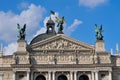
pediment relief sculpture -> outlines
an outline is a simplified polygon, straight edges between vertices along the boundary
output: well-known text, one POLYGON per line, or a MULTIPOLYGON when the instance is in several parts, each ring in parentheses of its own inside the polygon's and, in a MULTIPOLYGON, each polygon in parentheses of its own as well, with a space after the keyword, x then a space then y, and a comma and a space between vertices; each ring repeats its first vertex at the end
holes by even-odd
POLYGON ((70 41, 71 40, 62 39, 58 39, 54 40, 50 42, 48 42, 44 44, 39 45, 38 43, 39 46, 38 46, 32 49, 35 50, 62 50, 60 49, 65 50, 89 50, 93 49, 91 47, 90 49, 88 45, 84 45, 79 43, 70 41))

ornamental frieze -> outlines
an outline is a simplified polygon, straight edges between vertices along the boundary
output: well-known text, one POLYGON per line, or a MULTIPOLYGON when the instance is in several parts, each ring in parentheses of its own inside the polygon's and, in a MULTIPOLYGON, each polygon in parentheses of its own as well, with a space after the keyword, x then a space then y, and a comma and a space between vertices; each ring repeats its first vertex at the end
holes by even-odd
POLYGON ((45 49, 50 50, 52 49, 56 50, 57 48, 57 50, 62 49, 73 50, 78 49, 79 50, 83 50, 88 49, 86 47, 82 46, 79 44, 73 42, 67 41, 69 40, 60 39, 58 40, 57 40, 50 42, 46 44, 41 45, 38 47, 33 49, 36 50, 41 50, 45 49))

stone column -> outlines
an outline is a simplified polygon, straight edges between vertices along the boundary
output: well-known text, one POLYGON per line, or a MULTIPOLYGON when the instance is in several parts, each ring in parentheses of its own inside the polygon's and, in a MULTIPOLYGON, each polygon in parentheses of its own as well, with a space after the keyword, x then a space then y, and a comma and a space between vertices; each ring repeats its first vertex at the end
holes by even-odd
POLYGON ((29 77, 30 74, 30 71, 27 71, 27 80, 29 80, 30 75, 29 77))
POLYGON ((109 80, 112 80, 112 71, 109 71, 109 80))
POLYGON ((3 74, 4 73, 0 72, 0 80, 3 80, 3 74))
POLYGON ((92 80, 95 80, 94 71, 90 72, 92 73, 92 80))
POLYGON ((52 80, 55 80, 55 72, 53 72, 52 75, 52 80))
POLYGON ((77 71, 74 71, 74 80, 77 80, 77 71))
POLYGON ((71 70, 70 75, 70 80, 73 80, 73 72, 71 70))
POLYGON ((98 71, 95 71, 95 80, 98 80, 98 71))
POLYGON ((48 74, 49 80, 51 80, 51 72, 48 72, 48 74))
POLYGON ((13 80, 16 80, 16 71, 13 71, 13 80))
POLYGON ((31 72, 31 80, 33 80, 33 72, 31 72))

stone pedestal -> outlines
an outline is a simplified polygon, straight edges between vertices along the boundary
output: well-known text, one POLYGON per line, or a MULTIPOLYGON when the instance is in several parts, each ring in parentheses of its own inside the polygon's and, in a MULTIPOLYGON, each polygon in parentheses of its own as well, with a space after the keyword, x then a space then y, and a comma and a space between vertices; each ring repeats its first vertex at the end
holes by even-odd
POLYGON ((104 41, 102 40, 97 40, 96 43, 96 52, 105 52, 104 41))
POLYGON ((26 51, 26 41, 24 40, 18 40, 18 46, 17 51, 24 52, 26 51))

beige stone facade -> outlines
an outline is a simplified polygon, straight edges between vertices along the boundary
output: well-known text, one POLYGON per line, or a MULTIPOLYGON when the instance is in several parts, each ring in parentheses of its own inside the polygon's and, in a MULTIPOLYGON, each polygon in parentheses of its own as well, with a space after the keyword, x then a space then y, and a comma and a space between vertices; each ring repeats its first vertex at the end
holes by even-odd
POLYGON ((95 48, 91 45, 81 42, 65 36, 66 35, 61 34, 57 34, 57 35, 44 40, 31 45, 30 46, 30 50, 32 51, 27 51, 26 48, 26 42, 23 40, 18 41, 18 51, 13 54, 14 55, 7 56, 1 55, 0 60, 0 80, 43 80, 42 77, 42 75, 45 80, 57 80, 60 76, 64 77, 64 75, 67 79, 68 80, 86 80, 88 77, 88 80, 120 80, 120 67, 119 69, 120 63, 120 56, 114 56, 109 53, 105 52, 104 46, 99 46, 97 45, 102 45, 105 43, 102 41, 98 41, 98 44, 96 41, 96 48, 95 48), (42 79, 37 79, 40 75, 41 77, 41 78, 42 79), (80 79, 83 75, 84 79, 80 79), (99 49, 100 47, 100 51, 99 49))
POLYGON ((120 56, 118 55, 112 55, 109 53, 105 51, 104 45, 104 41, 102 40, 96 41, 96 46, 90 45, 80 41, 75 40, 66 36, 63 34, 56 34, 56 35, 36 42, 28 45, 27 46, 25 40, 18 40, 18 47, 17 52, 13 53, 13 55, 8 55, 10 56, 4 55, 3 56, 1 51, 0 60, 0 80, 120 80, 120 56))

